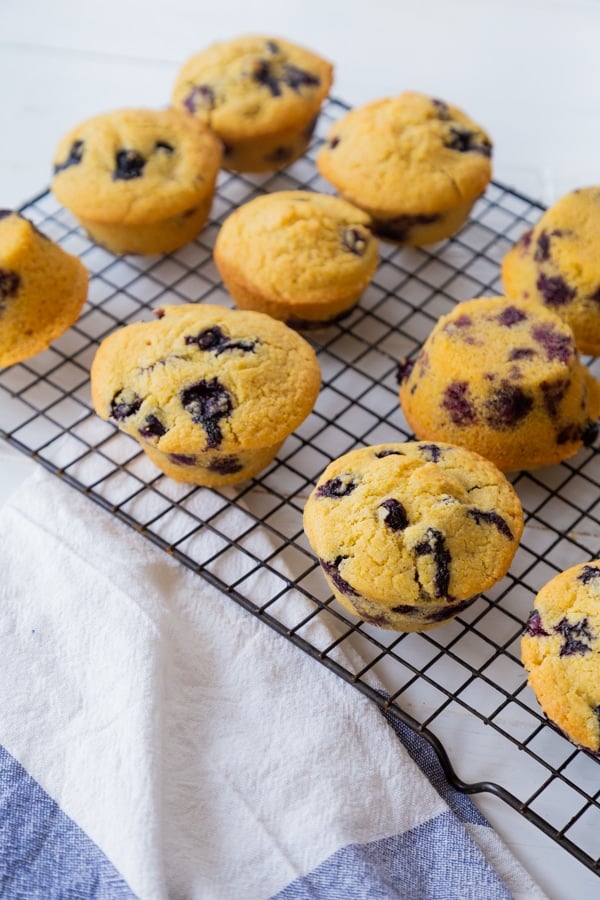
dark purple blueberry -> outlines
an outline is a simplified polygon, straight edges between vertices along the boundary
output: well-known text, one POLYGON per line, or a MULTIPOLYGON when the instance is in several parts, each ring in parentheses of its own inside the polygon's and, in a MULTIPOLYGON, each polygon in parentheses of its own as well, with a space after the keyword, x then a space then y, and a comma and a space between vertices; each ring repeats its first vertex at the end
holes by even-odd
POLYGON ((16 295, 20 287, 21 280, 20 276, 16 271, 4 268, 0 268, 0 303, 16 295))
POLYGON ((200 109, 212 110, 215 105, 215 95, 213 89, 208 85, 198 85, 193 87, 182 103, 188 111, 193 114, 200 109))
POLYGON ((590 448, 595 443, 599 430, 599 424, 595 421, 588 421, 581 431, 581 437, 583 445, 590 448))
POLYGON ((347 557, 340 555, 332 562, 327 561, 323 559, 319 559, 320 564, 325 572, 338 590, 342 593, 351 596, 360 596, 349 583, 342 578, 339 572, 339 568, 341 564, 347 557))
POLYGON ((505 383, 491 394, 484 404, 484 418, 488 425, 495 429, 502 430, 513 427, 528 415, 534 404, 533 398, 519 387, 505 383))
POLYGON ((449 323, 446 329, 450 328, 464 328, 472 326, 472 319, 469 315, 465 313, 461 313, 458 317, 449 323))
POLYGON ((132 392, 123 389, 116 393, 111 402, 111 410, 110 417, 117 421, 122 421, 138 412, 141 406, 143 401, 140 396, 132 392))
POLYGON ((279 51, 279 46, 276 42, 272 40, 265 41, 265 46, 268 52, 276 55, 279 51))
POLYGON ((562 445, 566 443, 578 443, 582 438, 582 430, 579 424, 575 423, 571 423, 571 424, 564 426, 558 433, 556 437, 556 442, 558 445, 562 445))
POLYGON ((534 253, 534 260, 537 262, 542 262, 547 261, 550 257, 550 237, 545 231, 541 231, 536 242, 536 249, 534 253))
POLYGON ((13 214, 13 210, 7 209, 0 209, 0 220, 1 220, 13 214))
POLYGON ((406 358, 398 362, 396 370, 396 377, 399 385, 409 377, 414 367, 414 360, 406 358))
POLYGON ((319 486, 316 490, 315 497, 320 498, 331 498, 338 499, 349 495, 357 487, 357 483, 348 476, 342 477, 337 476, 331 479, 319 486))
POLYGON ((293 157, 295 152, 293 147, 280 146, 263 157, 268 162, 276 164, 285 163, 293 157))
POLYGON ((231 395, 216 377, 210 380, 204 379, 182 390, 180 396, 183 407, 190 415, 194 423, 202 425, 206 432, 207 438, 207 447, 213 449, 219 446, 223 438, 222 432, 219 424, 220 420, 229 416, 234 408, 233 399, 231 395))
POLYGON ((281 73, 277 74, 268 60, 260 59, 255 62, 252 76, 258 83, 267 87, 274 98, 282 95, 282 85, 287 86, 298 93, 302 87, 312 87, 320 85, 320 79, 316 76, 291 64, 284 64, 281 69, 281 73))
POLYGON ((137 150, 119 150, 116 155, 116 167, 113 173, 113 180, 129 180, 143 176, 143 171, 145 164, 145 160, 137 150))
POLYGON ((178 465, 187 466, 193 466, 197 464, 197 459, 195 456, 191 455, 173 453, 169 453, 168 457, 170 461, 178 465))
POLYGON ((384 510, 383 516, 383 520, 386 526, 395 532, 402 531, 408 526, 409 522, 405 507, 401 502, 393 498, 390 498, 383 501, 378 508, 384 510))
POLYGON ((155 150, 161 150, 169 154, 173 153, 174 149, 173 145, 165 141, 157 141, 155 144, 155 150))
POLYGON ((507 327, 511 327, 516 324, 525 320, 527 316, 523 311, 512 305, 505 308, 501 314, 497 317, 497 321, 503 326, 507 327))
POLYGON ((561 379, 553 382, 541 381, 540 385, 546 410, 551 418, 556 418, 559 412, 559 407, 570 385, 570 381, 566 379, 561 379))
POLYGON ((458 125, 451 125, 449 131, 449 136, 445 143, 446 148, 462 153, 469 152, 475 152, 490 158, 492 151, 492 146, 488 139, 482 136, 478 136, 475 132, 458 125))
POLYGON ((63 170, 80 163, 83 157, 84 144, 83 140, 75 140, 72 144, 67 158, 61 163, 55 164, 54 169, 54 175, 63 170))
POLYGON ((580 574, 577 576, 577 580, 584 584, 588 584, 593 581, 600 578, 600 566, 594 565, 584 565, 580 574))
POLYGON ((574 623, 570 623, 565 617, 553 629, 554 632, 560 634, 564 638, 564 642, 561 647, 560 652, 560 656, 570 656, 578 654, 584 654, 591 651, 590 643, 593 637, 588 625, 588 620, 585 618, 574 623))
POLYGON ((510 540, 513 540, 513 535, 507 523, 504 518, 494 511, 487 511, 474 508, 467 509, 467 515, 475 521, 478 526, 482 523, 493 525, 499 532, 510 540))
POLYGON ((533 235, 533 230, 532 228, 523 233, 523 235, 518 239, 518 244, 524 248, 524 249, 528 249, 530 247, 533 235))
POLYGON ((403 615, 411 616, 415 615, 419 615, 420 611, 419 607, 413 605, 405 604, 401 604, 392 608, 391 607, 391 612, 403 615))
POLYGON ((444 392, 444 398, 441 404, 442 408, 447 410, 453 423, 460 426, 465 426, 471 424, 476 421, 476 412, 468 396, 469 388, 468 382, 454 382, 447 386, 444 392))
POLYGON ((368 235, 356 227, 348 227, 343 230, 341 234, 341 242, 344 249, 360 257, 365 255, 368 244, 368 235))
POLYGON ((437 116, 441 121, 446 121, 450 119, 450 111, 447 103, 440 99, 436 98, 432 98, 431 101, 436 111, 437 116))
POLYGON ((424 457, 426 459, 431 462, 437 463, 443 455, 443 450, 436 444, 428 444, 424 443, 419 445, 419 450, 424 457))
POLYGON ((330 150, 331 150, 338 146, 340 142, 341 138, 339 136, 335 135, 330 138, 329 139, 327 143, 330 150))
POLYGON ((550 634, 543 628, 539 611, 533 610, 528 617, 525 630, 527 635, 534 637, 540 637, 547 636, 550 634))
POLYGON ((569 303, 576 297, 576 290, 568 286, 564 279, 560 276, 548 276, 541 272, 535 285, 542 295, 546 304, 551 307, 559 307, 569 303))
POLYGON ((510 352, 508 357, 509 361, 514 361, 536 357, 537 353, 531 348, 513 348, 510 352))
POLYGON ((277 97, 281 95, 280 79, 275 76, 272 70, 271 63, 266 60, 257 60, 253 68, 252 76, 256 82, 268 88, 272 97, 277 97))
POLYGON ((214 460, 206 467, 211 471, 222 475, 233 474, 241 471, 243 467, 238 458, 234 455, 230 455, 214 460))
POLYGON ((566 364, 570 362, 574 354, 574 345, 572 337, 568 334, 562 333, 556 331, 553 324, 542 324, 533 327, 531 332, 532 338, 544 348, 548 361, 557 360, 566 364))
POLYGON ((442 622, 454 617, 469 608, 475 601, 478 597, 474 597, 463 601, 458 602, 447 608, 439 610, 434 613, 429 614, 425 616, 425 620, 429 622, 442 622))
POLYGON ((283 69, 282 81, 297 93, 301 87, 316 87, 320 85, 320 79, 315 75, 290 64, 284 64, 283 69))
POLYGON ((374 232, 381 238, 399 242, 407 240, 413 227, 428 225, 438 221, 440 217, 436 214, 423 214, 421 215, 403 215, 388 219, 379 219, 374 221, 373 226, 374 232))
POLYGON ((227 336, 219 326, 215 325, 202 331, 197 336, 186 335, 184 341, 186 345, 197 345, 198 349, 205 351, 213 351, 217 356, 226 351, 238 349, 247 352, 255 352, 255 348, 258 341, 236 341, 227 336))
POLYGON ((139 430, 140 435, 145 438, 156 437, 161 437, 166 433, 167 429, 155 415, 151 414, 147 416, 143 425, 139 430))
POLYGON ((393 455, 404 455, 399 451, 391 449, 386 449, 376 453, 375 456, 376 458, 381 459, 393 455))
POLYGON ((425 532, 424 539, 414 546, 416 556, 430 555, 433 559, 435 569, 434 580, 434 595, 437 599, 442 598, 449 599, 448 592, 450 577, 451 554, 445 545, 444 535, 437 529, 430 527, 425 532))

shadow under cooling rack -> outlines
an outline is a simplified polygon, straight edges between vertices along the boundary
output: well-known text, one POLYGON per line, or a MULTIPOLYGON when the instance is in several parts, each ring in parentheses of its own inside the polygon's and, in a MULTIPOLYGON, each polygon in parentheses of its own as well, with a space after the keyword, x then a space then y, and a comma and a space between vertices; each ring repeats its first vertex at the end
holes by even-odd
POLYGON ((600 556, 600 475, 597 451, 586 449, 564 464, 512 476, 526 515, 525 533, 508 576, 457 618, 432 632, 411 635, 388 632, 349 618, 330 596, 301 527, 305 498, 327 463, 353 447, 412 438, 397 400, 397 360, 415 353, 439 316, 464 299, 500 293, 499 262, 512 244, 541 214, 541 206, 498 184, 492 184, 457 237, 425 251, 382 244, 379 269, 357 307, 344 322, 309 336, 323 371, 323 385, 313 412, 285 443, 273 464, 252 482, 218 491, 174 483, 156 470, 132 440, 92 413, 88 373, 99 341, 118 326, 148 317, 163 303, 208 302, 231 306, 211 257, 219 226, 232 209, 262 192, 289 189, 331 190, 315 170, 314 155, 331 122, 346 111, 346 105, 331 99, 320 119, 316 141, 305 157, 280 173, 246 178, 222 172, 210 222, 196 241, 167 257, 116 257, 90 242, 65 210, 46 192, 21 209, 46 234, 83 260, 91 274, 89 298, 78 323, 41 355, 0 372, 1 433, 10 444, 30 456, 197 573, 323 665, 373 699, 379 706, 424 735, 435 746, 450 782, 465 792, 492 791, 593 870, 600 871, 600 766, 593 756, 577 749, 545 720, 528 686, 520 661, 519 640, 535 594, 551 576, 575 563, 600 556), (484 771, 486 754, 504 762, 484 771))

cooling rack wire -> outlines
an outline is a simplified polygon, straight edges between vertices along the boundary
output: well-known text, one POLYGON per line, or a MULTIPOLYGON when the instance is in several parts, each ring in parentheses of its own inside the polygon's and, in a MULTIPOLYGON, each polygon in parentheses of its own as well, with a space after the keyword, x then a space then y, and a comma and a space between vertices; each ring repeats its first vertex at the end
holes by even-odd
MULTIPOLYGON (((413 438, 397 402, 396 362, 415 353, 439 316, 464 299, 502 293, 498 266, 507 249, 541 214, 542 206, 495 182, 480 199, 467 226, 453 239, 430 249, 399 249, 383 243, 379 269, 356 309, 343 322, 309 335, 323 371, 323 386, 313 412, 283 446, 274 463, 253 481, 219 491, 178 484, 159 474, 131 439, 94 415, 89 396, 89 368, 99 341, 118 326, 149 317, 163 303, 206 302, 232 306, 211 257, 219 226, 232 209, 263 192, 289 189, 332 190, 317 174, 313 158, 330 124, 348 109, 341 101, 330 99, 321 117, 313 145, 304 157, 280 173, 249 177, 222 173, 209 223, 197 240, 168 257, 116 257, 91 242, 47 191, 21 209, 43 232, 83 260, 91 274, 89 299, 78 322, 45 353, 0 372, 0 431, 5 439, 195 572, 405 724, 419 732, 435 747, 450 783, 466 793, 491 792, 528 819, 593 871, 600 872, 600 764, 591 754, 578 750, 542 716, 520 664, 519 639, 536 591, 559 570, 600 555, 600 467, 597 450, 585 449, 566 463, 511 477, 526 512, 525 534, 508 575, 460 616, 442 627, 422 634, 395 634, 350 618, 330 595, 302 531, 302 510, 307 494, 329 461, 354 447, 413 438), (504 764, 486 772, 481 748, 493 747, 504 764)), ((600 375, 596 360, 585 360, 600 375)))

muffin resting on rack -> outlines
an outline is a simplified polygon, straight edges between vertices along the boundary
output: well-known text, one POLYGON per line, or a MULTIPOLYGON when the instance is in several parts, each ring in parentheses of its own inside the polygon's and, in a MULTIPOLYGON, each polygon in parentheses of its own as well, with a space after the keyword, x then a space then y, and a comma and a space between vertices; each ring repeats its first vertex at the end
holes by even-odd
POLYGON ((51 188, 58 201, 71 211, 93 240, 117 254, 133 253, 146 255, 171 252, 195 238, 203 227, 211 208, 222 155, 221 143, 211 131, 199 121, 174 110, 124 109, 102 114, 83 122, 64 137, 56 150, 51 188))
POLYGON ((600 256, 598 249, 600 242, 600 187, 596 186, 573 191, 560 199, 543 214, 535 226, 524 233, 502 262, 502 277, 506 295, 517 298, 537 300, 563 318, 572 329, 579 349, 582 353, 596 355, 600 354, 600 256))
POLYGON ((571 457, 585 445, 591 445, 597 436, 600 407, 600 384, 579 359, 572 331, 555 313, 534 302, 519 302, 502 297, 478 298, 458 304, 450 313, 439 319, 414 360, 403 361, 399 366, 400 400, 405 417, 419 439, 449 441, 471 449, 489 458, 503 471, 527 469, 553 464, 571 457))
POLYGON ((418 246, 440 241, 456 233, 465 222, 475 201, 485 190, 490 180, 492 144, 487 133, 458 108, 438 99, 407 90, 397 97, 378 100, 352 110, 332 126, 316 160, 318 169, 343 197, 366 211, 374 221, 375 232, 383 239, 400 244, 418 246))
POLYGON ((249 35, 214 44, 189 59, 179 72, 173 92, 173 105, 208 125, 222 139, 224 146, 223 167, 242 172, 265 172, 285 167, 303 154, 309 143, 323 102, 328 94, 333 79, 333 67, 329 62, 309 50, 278 38, 249 35))
POLYGON ((545 715, 574 743, 600 755, 600 559, 576 565, 557 575, 544 585, 537 595, 533 610, 529 616, 521 644, 522 661, 529 674, 528 681, 545 715))
POLYGON ((321 374, 314 351, 301 335, 262 313, 237 311, 209 304, 189 304, 163 307, 154 321, 133 323, 115 331, 100 344, 91 368, 92 401, 98 414, 138 441, 149 458, 166 474, 175 480, 210 486, 232 485, 256 474, 271 462, 283 442, 311 411, 320 387, 321 374))
POLYGON ((519 499, 505 476, 489 461, 472 452, 444 443, 405 442, 378 445, 354 450, 333 461, 321 475, 307 501, 304 513, 304 529, 334 596, 350 612, 375 625, 400 631, 422 631, 443 624, 472 604, 478 595, 501 579, 509 569, 523 530, 523 513, 519 499))
POLYGON ((258 197, 241 206, 226 219, 217 237, 214 250, 215 262, 226 286, 239 308, 262 311, 298 329, 309 329, 325 325, 341 318, 353 308, 375 272, 378 262, 378 242, 370 230, 370 219, 365 213, 341 199, 314 192, 297 190, 276 192, 258 197))
POLYGON ((0 210, 0 366, 5 367, 25 360, 43 351, 77 320, 87 297, 88 285, 88 271, 82 262, 46 236, 21 214, 8 210, 0 210))

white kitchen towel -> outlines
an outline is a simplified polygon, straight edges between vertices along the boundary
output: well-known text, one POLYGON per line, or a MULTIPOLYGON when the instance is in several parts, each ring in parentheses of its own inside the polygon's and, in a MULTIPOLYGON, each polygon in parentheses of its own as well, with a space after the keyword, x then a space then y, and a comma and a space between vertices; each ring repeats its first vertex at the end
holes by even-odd
POLYGON ((468 799, 446 787, 427 744, 402 728, 393 729, 375 704, 176 561, 59 479, 40 470, 30 477, 0 513, 0 895, 4 898, 142 898, 146 900, 341 898, 535 898, 543 896, 468 799))

